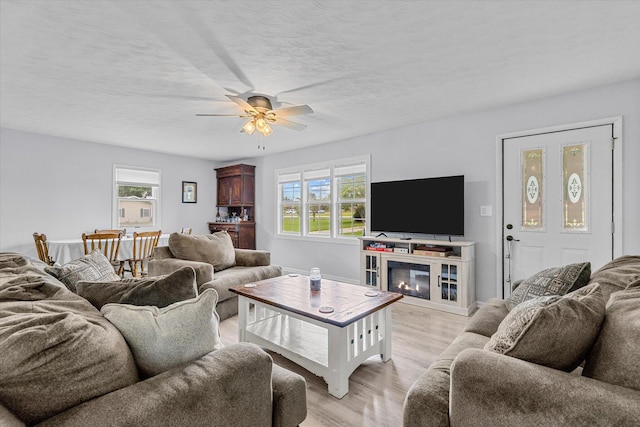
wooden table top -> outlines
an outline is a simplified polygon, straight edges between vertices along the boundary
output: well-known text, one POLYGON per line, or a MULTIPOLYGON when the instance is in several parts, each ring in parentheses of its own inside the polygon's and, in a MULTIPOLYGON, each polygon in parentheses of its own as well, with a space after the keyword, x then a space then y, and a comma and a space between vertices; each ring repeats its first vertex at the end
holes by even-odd
POLYGON ((321 291, 311 291, 309 287, 309 277, 305 275, 282 276, 255 282, 256 287, 246 287, 246 285, 238 285, 231 287, 230 291, 251 299, 311 318, 341 327, 346 326, 402 298, 402 294, 384 291, 372 287, 348 284, 346 283, 322 279, 321 291), (323 313, 318 310, 324 306, 331 306, 335 310, 331 313, 323 313), (375 291, 377 296, 365 296, 367 291, 375 291))

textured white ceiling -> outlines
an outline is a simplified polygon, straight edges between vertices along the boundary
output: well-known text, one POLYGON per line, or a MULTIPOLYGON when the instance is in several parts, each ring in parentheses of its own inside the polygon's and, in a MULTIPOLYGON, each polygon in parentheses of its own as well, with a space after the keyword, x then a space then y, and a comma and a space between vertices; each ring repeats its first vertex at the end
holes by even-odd
POLYGON ((225 161, 246 158, 330 142, 461 113, 556 95, 640 76, 640 1, 511 1, 150 1, 68 1, 0 0, 0 126, 90 141, 225 161), (238 133, 244 120, 232 117, 195 117, 196 113, 228 114, 242 111, 223 95, 270 95, 275 108, 301 104, 311 105, 316 114, 289 118, 309 126, 302 133, 274 125, 274 134, 264 140, 267 150, 257 151, 263 136, 238 133))

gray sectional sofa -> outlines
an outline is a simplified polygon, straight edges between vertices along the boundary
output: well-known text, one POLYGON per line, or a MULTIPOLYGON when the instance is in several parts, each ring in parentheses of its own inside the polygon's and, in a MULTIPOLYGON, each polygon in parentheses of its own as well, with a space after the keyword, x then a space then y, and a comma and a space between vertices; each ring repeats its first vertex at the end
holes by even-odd
POLYGON ((177 233, 170 234, 168 246, 160 246, 154 249, 154 254, 148 265, 149 275, 156 276, 169 274, 185 266, 193 267, 196 272, 197 285, 200 292, 210 288, 215 289, 219 296, 217 310, 221 320, 236 315, 238 311, 237 295, 229 291, 230 287, 236 285, 250 283, 282 275, 282 267, 271 264, 269 251, 260 250, 238 249, 234 248, 230 237, 226 231, 205 235, 188 235, 177 233))
MULTIPOLYGON (((584 288, 599 283, 597 292, 601 295, 603 318, 595 333, 596 340, 588 346, 582 365, 571 372, 548 367, 548 359, 535 363, 485 349, 505 318, 515 308, 507 300, 493 299, 482 305, 470 320, 465 329, 412 386, 406 396, 403 416, 404 426, 579 426, 640 426, 640 365, 637 357, 640 352, 640 256, 624 256, 610 262, 594 273, 584 288)), ((585 333, 587 326, 577 322, 571 331, 564 331, 566 338, 564 348, 570 350, 576 345, 573 339, 585 333)), ((547 328, 548 337, 537 350, 543 353, 555 340, 564 326, 564 319, 560 319, 554 328, 547 328)), ((546 358, 557 357, 551 352, 546 358)))
MULTIPOLYGON (((306 385, 303 377, 275 365, 269 355, 257 346, 247 343, 232 344, 185 362, 152 376, 145 376, 138 370, 135 352, 123 335, 92 303, 68 289, 63 283, 45 271, 45 264, 16 253, 0 253, 0 426, 152 426, 270 426, 296 426, 306 418, 306 385)), ((125 304, 108 304, 113 306, 146 309, 125 304)), ((187 286, 196 287, 193 273, 187 286)), ((192 299, 165 307, 171 311, 176 304, 190 303, 192 299)), ((131 282, 123 281, 121 286, 133 286, 131 282)), ((153 284, 149 281, 144 284, 149 289, 153 284)), ((106 266, 113 271, 105 257, 106 266)))

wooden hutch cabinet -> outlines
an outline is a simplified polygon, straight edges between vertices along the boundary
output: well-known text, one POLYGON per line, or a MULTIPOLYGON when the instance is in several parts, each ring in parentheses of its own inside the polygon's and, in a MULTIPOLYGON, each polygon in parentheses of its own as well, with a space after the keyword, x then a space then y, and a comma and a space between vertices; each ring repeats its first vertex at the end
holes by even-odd
POLYGON ((255 166, 243 164, 214 169, 217 174, 217 200, 218 214, 222 211, 221 218, 208 224, 211 233, 224 230, 230 233, 235 248, 248 249, 256 249, 255 236, 255 218, 254 214, 255 192, 255 166), (247 220, 243 220, 246 211, 247 220))

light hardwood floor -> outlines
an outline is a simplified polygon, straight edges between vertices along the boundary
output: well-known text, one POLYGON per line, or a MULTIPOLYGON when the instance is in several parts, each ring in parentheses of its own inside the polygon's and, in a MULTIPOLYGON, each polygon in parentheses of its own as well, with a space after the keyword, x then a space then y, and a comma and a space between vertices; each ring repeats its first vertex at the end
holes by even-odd
MULTIPOLYGON (((399 302, 392 306, 393 331, 392 352, 392 359, 384 364, 379 356, 370 358, 353 372, 350 378, 348 394, 340 400, 328 395, 326 383, 320 378, 275 353, 270 353, 277 364, 304 376, 307 382, 307 401, 308 415, 301 427, 330 426, 402 426, 402 408, 405 395, 413 383, 462 330, 468 321, 467 317, 442 312, 399 302)), ((224 344, 237 343, 237 315, 221 322, 221 334, 224 344)))

